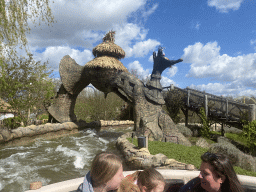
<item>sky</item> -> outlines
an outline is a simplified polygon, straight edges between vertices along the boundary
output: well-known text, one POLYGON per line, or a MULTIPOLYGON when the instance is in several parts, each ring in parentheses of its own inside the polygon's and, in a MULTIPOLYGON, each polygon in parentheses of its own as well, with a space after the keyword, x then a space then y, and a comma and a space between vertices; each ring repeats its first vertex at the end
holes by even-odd
POLYGON ((153 67, 153 52, 158 50, 159 45, 164 47, 165 56, 171 60, 183 59, 183 61, 168 69, 163 72, 161 82, 163 87, 174 85, 181 88, 189 87, 217 95, 238 97, 243 95, 256 96, 256 2, 252 0, 164 0, 157 1, 153 0, 55 0, 50 5, 55 21, 50 27, 44 24, 35 27, 29 22, 31 30, 27 36, 29 49, 34 56, 35 60, 43 62, 49 60, 49 66, 53 69, 55 78, 59 78, 59 62, 66 55, 70 55, 78 64, 83 66, 94 58, 92 54, 92 49, 99 44, 106 33, 111 30, 116 30, 115 41, 126 53, 126 57, 120 61, 130 70, 136 70, 139 75, 145 78, 151 74, 153 67))

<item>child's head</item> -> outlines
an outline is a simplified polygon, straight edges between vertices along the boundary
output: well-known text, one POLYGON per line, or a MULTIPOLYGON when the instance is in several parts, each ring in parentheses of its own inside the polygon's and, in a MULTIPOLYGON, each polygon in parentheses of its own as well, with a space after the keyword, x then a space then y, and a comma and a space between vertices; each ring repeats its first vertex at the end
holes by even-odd
POLYGON ((91 175, 92 183, 93 187, 106 186, 108 190, 113 190, 118 188, 124 176, 123 175, 123 171, 122 162, 120 158, 114 154, 110 153, 103 152, 96 155, 92 163, 90 175, 91 175))
POLYGON ((141 191, 142 192, 163 192, 165 186, 165 182, 163 177, 158 171, 153 168, 149 168, 139 173, 137 182, 139 187, 141 191))

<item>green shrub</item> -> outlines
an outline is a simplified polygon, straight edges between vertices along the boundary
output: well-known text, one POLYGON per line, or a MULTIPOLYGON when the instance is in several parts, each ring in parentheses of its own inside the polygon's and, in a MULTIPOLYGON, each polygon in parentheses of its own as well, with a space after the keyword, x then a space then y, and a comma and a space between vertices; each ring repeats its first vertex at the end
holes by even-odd
POLYGON ((18 116, 15 117, 7 118, 3 120, 4 125, 8 128, 12 129, 16 128, 20 126, 22 121, 22 118, 18 116))
POLYGON ((181 107, 185 106, 184 105, 184 101, 183 100, 185 96, 184 93, 178 90, 169 90, 165 98, 165 103, 168 113, 171 118, 176 124, 180 122, 182 118, 181 107))
POLYGON ((43 114, 37 117, 38 120, 49 119, 49 115, 47 114, 43 114))
POLYGON ((251 150, 255 149, 256 147, 256 120, 255 120, 251 122, 245 122, 244 126, 243 127, 243 135, 249 142, 249 146, 251 150))
POLYGON ((205 113, 205 109, 202 107, 200 109, 199 115, 202 121, 202 126, 200 130, 199 128, 199 132, 201 136, 206 138, 210 138, 210 126, 211 126, 210 122, 207 118, 205 113))

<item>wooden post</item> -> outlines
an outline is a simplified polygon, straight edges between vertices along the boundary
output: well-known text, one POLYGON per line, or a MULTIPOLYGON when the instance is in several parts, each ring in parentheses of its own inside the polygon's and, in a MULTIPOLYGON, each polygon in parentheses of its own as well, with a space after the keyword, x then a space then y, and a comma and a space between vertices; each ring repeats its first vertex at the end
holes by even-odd
POLYGON ((226 122, 228 119, 228 99, 226 99, 226 122))
POLYGON ((249 104, 249 120, 250 122, 254 120, 255 120, 255 115, 256 105, 254 104, 249 104))
POLYGON ((186 108, 185 111, 185 126, 188 127, 188 108, 186 108))
POLYGON ((188 90, 187 100, 187 104, 188 108, 190 105, 189 100, 190 94, 190 90, 188 90))
POLYGON ((224 123, 222 123, 221 126, 221 135, 224 136, 224 123))
POLYGON ((208 117, 208 102, 207 95, 204 95, 204 101, 205 113, 207 119, 208 117))
POLYGON ((146 147, 148 150, 148 136, 146 136, 146 147))

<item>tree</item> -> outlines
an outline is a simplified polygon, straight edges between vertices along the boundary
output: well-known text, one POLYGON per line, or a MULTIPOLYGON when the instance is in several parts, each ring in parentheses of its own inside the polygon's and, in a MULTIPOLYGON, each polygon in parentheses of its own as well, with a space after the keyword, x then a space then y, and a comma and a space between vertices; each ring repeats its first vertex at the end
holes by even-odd
POLYGON ((115 94, 113 93, 109 93, 105 99, 105 97, 104 93, 92 88, 90 89, 86 88, 79 94, 76 102, 75 109, 75 113, 78 119, 84 120, 88 122, 99 120, 109 120, 118 119, 119 115, 120 115, 122 106, 124 106, 125 102, 119 97, 115 94))
POLYGON ((36 20, 39 17, 39 25, 41 24, 41 20, 49 24, 54 22, 50 7, 49 6, 49 0, 7 0, 9 1, 4 0, 0 0, 0 48, 1 56, 4 56, 3 48, 11 48, 9 55, 16 56, 17 52, 12 48, 18 45, 25 48, 27 53, 29 52, 26 48, 27 43, 26 32, 30 32, 30 28, 28 25, 28 20, 31 20, 34 25, 36 20))
POLYGON ((150 78, 150 76, 144 77, 142 76, 144 75, 139 74, 137 70, 136 69, 132 69, 128 71, 130 72, 130 73, 139 79, 145 84, 147 83, 147 82, 150 78))
POLYGON ((43 109, 44 102, 50 101, 50 98, 54 96, 54 85, 51 78, 49 76, 51 72, 47 68, 47 62, 42 64, 40 61, 36 62, 33 59, 32 54, 30 54, 28 59, 20 58, 19 62, 16 63, 8 62, 0 66, 0 71, 2 71, 0 79, 0 98, 7 102, 11 105, 11 108, 18 112, 18 114, 26 123, 26 118, 28 117, 30 109, 33 110, 30 112, 36 112, 40 109, 43 109))
POLYGON ((51 94, 51 86, 45 64, 41 65, 40 63, 33 61, 33 59, 27 48, 27 42, 26 33, 30 33, 30 28, 28 25, 28 21, 32 21, 34 25, 38 19, 40 26, 41 21, 49 24, 54 22, 50 7, 49 6, 49 0, 0 0, 0 96, 5 100, 11 104, 13 108, 19 109, 19 114, 25 117, 25 109, 30 109, 31 106, 36 106, 41 105, 43 100, 47 99, 51 94), (27 61, 22 60, 18 55, 16 49, 18 44, 20 49, 25 48, 26 52, 29 57, 27 61), (42 100, 42 96, 46 97, 42 100))

